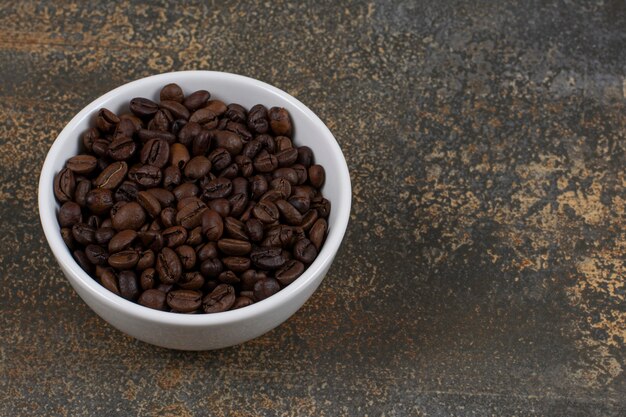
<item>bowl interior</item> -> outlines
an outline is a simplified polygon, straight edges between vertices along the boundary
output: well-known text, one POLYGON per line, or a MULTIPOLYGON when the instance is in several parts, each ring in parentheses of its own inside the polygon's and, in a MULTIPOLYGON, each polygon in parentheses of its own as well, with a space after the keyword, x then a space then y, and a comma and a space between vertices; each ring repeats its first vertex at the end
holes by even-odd
POLYGON ((100 97, 83 109, 65 128, 59 135, 50 150, 41 173, 39 192, 39 208, 44 231, 55 256, 70 272, 73 278, 111 303, 123 308, 132 314, 147 315, 156 320, 161 319, 186 321, 203 320, 214 320, 228 316, 234 318, 256 313, 261 309, 271 308, 271 305, 288 301, 290 295, 331 262, 343 237, 348 222, 351 198, 351 189, 348 171, 344 157, 332 134, 318 117, 300 102, 283 91, 262 82, 233 74, 205 71, 189 71, 162 74, 138 80, 120 87, 100 97), (267 107, 278 106, 286 108, 291 114, 294 127, 294 144, 311 146, 316 162, 324 166, 326 173, 326 182, 323 188, 324 195, 331 203, 331 212, 329 218, 329 230, 326 242, 317 258, 304 274, 293 283, 272 297, 242 309, 209 315, 182 315, 152 310, 125 300, 107 291, 84 272, 73 259, 61 238, 56 213, 59 207, 52 192, 54 175, 63 167, 66 159, 80 151, 82 133, 93 125, 94 118, 99 109, 105 107, 117 113, 127 111, 129 100, 135 97, 144 97, 157 101, 160 89, 171 81, 179 84, 187 94, 200 89, 209 90, 212 99, 219 99, 227 103, 238 103, 249 109, 255 104, 262 103, 267 107))

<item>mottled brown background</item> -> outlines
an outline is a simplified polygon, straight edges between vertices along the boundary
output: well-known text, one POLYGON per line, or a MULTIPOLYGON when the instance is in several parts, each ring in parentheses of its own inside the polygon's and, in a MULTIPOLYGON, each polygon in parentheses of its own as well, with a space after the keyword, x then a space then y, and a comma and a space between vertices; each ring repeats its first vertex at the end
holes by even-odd
POLYGON ((326 416, 497 415, 617 416, 626 414, 626 263, 626 151, 626 1, 385 1, 342 3, 331 1, 292 4, 274 0, 254 5, 236 1, 178 4, 4 0, 0 4, 0 415, 326 416), (234 72, 272 83, 301 99, 326 122, 342 146, 350 168, 354 187, 353 213, 344 244, 325 282, 303 309, 281 327, 250 343, 216 352, 192 353, 163 350, 126 337, 99 319, 74 293, 51 256, 39 225, 36 203, 38 173, 49 146, 65 124, 85 105, 111 88, 150 74, 182 69, 207 69, 234 72))

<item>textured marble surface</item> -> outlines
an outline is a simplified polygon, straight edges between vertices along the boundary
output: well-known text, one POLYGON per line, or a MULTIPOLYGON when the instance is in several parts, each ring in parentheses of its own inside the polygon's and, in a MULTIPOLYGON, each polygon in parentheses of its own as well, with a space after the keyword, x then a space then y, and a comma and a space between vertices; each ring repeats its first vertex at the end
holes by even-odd
POLYGON ((0 10, 0 415, 291 416, 468 416, 505 415, 614 416, 626 414, 626 171, 626 3, 622 1, 380 1, 366 2, 192 2, 150 2, 3 1, 0 10), (197 353, 169 351, 138 342, 104 323, 77 297, 54 262, 38 222, 36 199, 38 174, 47 150, 67 121, 86 104, 117 85, 154 73, 185 69, 207 69, 235 72, 271 83, 298 97, 325 121, 338 139, 349 164, 354 188, 353 213, 344 244, 325 282, 309 302, 285 324, 253 342, 220 351, 197 353))

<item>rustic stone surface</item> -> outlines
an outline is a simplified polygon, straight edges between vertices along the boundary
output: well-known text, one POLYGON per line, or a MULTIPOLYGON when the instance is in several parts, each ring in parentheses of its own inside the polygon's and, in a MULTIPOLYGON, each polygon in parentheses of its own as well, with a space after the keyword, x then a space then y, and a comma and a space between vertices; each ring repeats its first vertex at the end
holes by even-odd
POLYGON ((626 31, 626 5, 621 0, 550 2, 378 1, 373 2, 292 4, 268 2, 254 6, 235 1, 190 4, 26 1, 6 3, 0 7, 0 212, 0 415, 336 416, 341 415, 512 415, 605 416, 626 414, 626 287, 626 171, 626 31), (354 186, 354 209, 345 242, 324 284, 300 312, 279 328, 250 343, 216 352, 186 353, 155 348, 121 334, 98 318, 75 294, 54 262, 37 220, 36 191, 39 168, 54 137, 80 108, 111 88, 146 75, 185 68, 230 71, 264 80, 297 96, 324 120, 339 140, 349 164, 354 186))

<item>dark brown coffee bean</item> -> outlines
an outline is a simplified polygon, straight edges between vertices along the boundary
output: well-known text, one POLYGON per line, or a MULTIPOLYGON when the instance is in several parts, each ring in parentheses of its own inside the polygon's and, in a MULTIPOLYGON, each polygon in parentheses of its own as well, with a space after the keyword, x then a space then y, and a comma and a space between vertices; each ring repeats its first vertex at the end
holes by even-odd
POLYGON ((173 248, 181 245, 185 243, 188 235, 187 231, 184 227, 180 226, 172 226, 162 231, 161 235, 163 236, 164 244, 166 247, 173 248))
POLYGON ((232 184, 232 193, 235 194, 244 193, 242 194, 248 195, 249 193, 249 181, 245 178, 241 177, 237 177, 231 180, 232 184))
POLYGON ((218 130, 214 132, 213 139, 215 143, 217 148, 222 148, 226 150, 233 156, 240 154, 243 148, 243 142, 240 136, 233 132, 225 130, 218 130))
POLYGON ((280 214, 275 204, 268 200, 263 200, 256 204, 252 212, 255 217, 265 224, 270 224, 278 221, 280 214))
POLYGON ((230 121, 229 120, 223 128, 219 127, 217 128, 220 129, 227 130, 237 134, 241 139, 244 143, 244 144, 253 139, 253 135, 245 124, 230 121))
POLYGON ((144 248, 148 248, 156 253, 162 249, 164 245, 164 240, 162 234, 158 231, 153 231, 149 230, 147 231, 140 231, 137 236, 141 242, 144 248))
POLYGON ((170 146, 164 139, 151 139, 144 144, 140 153, 140 159, 142 163, 162 168, 167 165, 170 157, 170 146))
POLYGON ((120 294, 117 277, 113 270, 107 269, 101 273, 99 278, 102 285, 104 287, 108 290, 119 296, 120 294))
POLYGON ((84 223, 77 223, 72 226, 72 235, 75 241, 82 245, 87 245, 95 242, 95 238, 94 234, 95 232, 94 228, 84 223))
POLYGON ((308 265, 314 261, 318 253, 316 248, 313 244, 309 239, 303 238, 305 239, 299 239, 294 245, 293 250, 293 254, 296 259, 308 265))
POLYGON ((187 270, 191 269, 195 266, 197 258, 196 253, 192 247, 187 245, 182 245, 177 247, 176 247, 175 251, 179 257, 181 262, 182 267, 187 270))
POLYGON ((130 137, 124 136, 119 136, 112 141, 108 146, 107 155, 114 160, 118 161, 127 160, 131 158, 135 154, 137 147, 134 141, 130 137))
POLYGON ((180 288, 188 290, 197 290, 201 289, 204 284, 205 280, 203 276, 198 272, 185 272, 177 284, 180 288))
POLYGON ((219 177, 224 177, 229 179, 233 179, 238 176, 239 172, 239 168, 237 164, 236 163, 232 163, 219 173, 219 177))
POLYGON ((85 175, 91 173, 97 166, 97 160, 94 156, 90 155, 77 155, 67 160, 66 167, 76 174, 85 175))
POLYGON ((170 292, 174 288, 174 284, 169 284, 161 283, 155 288, 165 293, 166 294, 170 292))
POLYGON ((73 172, 68 168, 64 168, 55 176, 54 181, 54 186, 53 188, 55 196, 59 202, 64 203, 73 199, 75 190, 76 184, 75 178, 73 172))
POLYGON ((224 219, 224 228, 226 232, 231 238, 243 240, 250 240, 245 230, 245 224, 242 222, 232 217, 228 217, 224 219))
POLYGON ((278 162, 278 167, 288 167, 292 165, 296 162, 298 154, 297 149, 293 148, 289 148, 276 153, 276 158, 278 162))
POLYGON ((67 247, 71 250, 75 249, 75 242, 73 237, 71 228, 61 228, 60 233, 61 231, 61 236, 63 240, 67 247))
POLYGON ((200 262, 202 262, 210 258, 215 258, 218 256, 217 247, 215 243, 216 242, 210 242, 201 246, 197 251, 197 257, 200 262))
POLYGON ((166 293, 156 289, 147 289, 139 296, 138 303, 143 306, 153 309, 160 310, 162 311, 166 309, 166 293))
POLYGON ((86 204, 88 209, 94 213, 100 215, 108 213, 111 208, 113 207, 114 203, 113 193, 110 189, 102 188, 96 188, 88 192, 85 199, 86 204))
POLYGON ((173 193, 165 189, 161 188, 151 188, 146 191, 157 199, 162 207, 165 208, 170 207, 174 205, 176 201, 176 199, 173 193))
POLYGON ((212 199, 223 198, 227 197, 231 194, 232 190, 232 184, 231 180, 222 177, 218 177, 207 184, 204 188, 201 198, 206 202, 212 199))
POLYGON ((263 238, 264 232, 263 227, 263 223, 259 220, 255 218, 251 218, 245 222, 245 230, 251 241, 256 242, 260 242, 263 238))
POLYGON ((120 162, 115 162, 107 166, 98 176, 94 181, 94 185, 99 188, 114 189, 119 186, 124 179, 128 171, 128 167, 125 161, 118 161, 120 162))
POLYGON ((302 214, 293 206, 288 202, 284 200, 278 200, 274 203, 279 211, 282 217, 288 224, 297 226, 301 224, 303 220, 302 214))
POLYGON ((274 138, 268 134, 259 134, 261 135, 257 135, 255 139, 259 141, 261 144, 263 149, 270 153, 270 154, 274 154, 276 151, 276 146, 274 138))
POLYGON ((113 228, 119 231, 129 229, 137 230, 145 223, 146 217, 145 212, 141 206, 136 202, 130 202, 125 204, 114 213, 112 211, 111 216, 113 228))
POLYGON ((319 217, 318 211, 314 209, 310 209, 303 217, 303 220, 300 226, 303 230, 308 231, 319 217))
POLYGON ((118 115, 120 122, 118 125, 118 129, 122 125, 126 125, 126 123, 130 123, 132 125, 132 129, 129 127, 125 127, 126 130, 124 130, 126 136, 131 136, 141 128, 143 127, 143 123, 140 118, 139 118, 130 112, 126 112, 118 115))
POLYGON ((319 202, 315 203, 312 204, 312 206, 318 213, 320 218, 328 218, 331 209, 331 205, 330 201, 324 198, 319 202))
POLYGON ((161 206, 158 200, 151 194, 146 191, 140 191, 137 195, 137 201, 152 218, 157 218, 161 212, 161 206))
POLYGON ((221 198, 217 199, 211 200, 207 204, 210 209, 215 211, 223 218, 228 217, 230 213, 230 204, 227 199, 221 198))
POLYGON ((294 164, 289 168, 293 169, 296 174, 297 179, 296 183, 297 185, 301 185, 305 183, 308 179, 308 170, 303 165, 299 164, 294 164))
POLYGON ((251 268, 251 262, 249 258, 243 257, 233 256, 229 256, 231 257, 226 257, 222 260, 225 267, 232 271, 236 273, 241 273, 251 268))
POLYGON ((154 267, 156 259, 155 251, 149 249, 140 253, 140 257, 136 266, 137 271, 142 271, 148 268, 154 267))
POLYGON ((204 107, 197 110, 192 113, 189 118, 189 121, 197 123, 201 125, 204 125, 208 123, 215 123, 217 126, 217 115, 212 111, 208 108, 204 107))
POLYGON ((283 198, 283 193, 277 190, 270 190, 264 194, 260 197, 259 202, 263 201, 267 201, 274 202, 278 200, 283 198))
POLYGON ((246 123, 247 119, 247 113, 245 108, 239 104, 234 103, 227 105, 227 110, 224 115, 226 118, 238 123, 246 123))
POLYGON ((250 258, 256 267, 261 269, 268 270, 274 270, 279 268, 283 266, 286 260, 283 256, 281 248, 265 247, 260 247, 252 250, 250 258))
POLYGON ((212 166, 215 171, 220 171, 224 169, 232 163, 232 157, 230 153, 226 149, 222 148, 217 148, 212 151, 208 156, 208 158, 211 162, 212 166))
POLYGON ((266 232, 265 239, 260 246, 269 247, 279 247, 286 248, 290 247, 294 243, 295 237, 295 229, 292 227, 284 225, 277 225, 266 232))
POLYGON ((142 129, 144 128, 138 130, 137 135, 141 143, 145 143, 151 140, 157 139, 166 141, 170 146, 176 141, 176 137, 173 133, 158 130, 142 129))
POLYGON ((250 188, 253 199, 257 199, 268 191, 269 187, 268 183, 264 176, 260 175, 254 175, 250 180, 250 188))
POLYGON ((135 166, 129 170, 128 175, 131 180, 146 188, 158 187, 162 180, 162 171, 158 167, 150 165, 141 165, 139 166, 135 166))
POLYGON ((137 299, 139 295, 140 291, 139 284, 136 274, 132 271, 121 271, 118 276, 118 282, 120 294, 122 297, 128 300, 133 301, 137 299))
POLYGON ((232 271, 228 270, 229 271, 223 271, 218 277, 218 281, 228 284, 235 285, 233 284, 238 284, 240 281, 239 277, 232 271))
POLYGON ((289 114, 287 110, 283 108, 276 107, 272 107, 268 112, 268 116, 270 124, 271 131, 277 136, 283 136, 292 137, 292 126, 289 114))
POLYGON ((92 152, 93 146, 94 141, 99 138, 100 134, 97 128, 96 127, 92 127, 83 133, 82 138, 83 145, 86 151, 88 152, 92 152))
POLYGON ((129 229, 127 230, 123 230, 115 234, 110 240, 108 244, 108 249, 110 253, 115 253, 130 248, 133 243, 139 234, 135 230, 129 229))
POLYGON ((160 94, 160 100, 161 102, 170 100, 181 104, 184 99, 183 91, 179 85, 174 83, 171 83, 166 85, 161 89, 160 94))
POLYGON ((175 208, 169 207, 164 209, 163 209, 160 214, 160 221, 164 228, 168 228, 176 225, 176 217, 177 211, 175 208))
POLYGON ((254 287, 254 296, 256 300, 260 301, 265 299, 275 294, 280 291, 280 284, 276 279, 272 278, 267 278, 257 281, 254 287))
POLYGON ((220 239, 217 243, 218 248, 226 255, 234 255, 239 256, 248 254, 252 250, 252 246, 249 241, 234 239, 227 238, 223 239, 220 239))
POLYGON ((267 152, 268 151, 262 150, 254 159, 253 164, 255 169, 259 172, 264 173, 268 173, 273 171, 277 168, 279 164, 276 156, 267 152))
POLYGON ((304 264, 296 260, 288 260, 283 267, 276 272, 275 277, 279 282, 282 286, 286 286, 290 284, 298 278, 304 272, 305 268, 304 264))
POLYGON ((116 269, 121 270, 126 270, 134 268, 137 263, 139 259, 139 255, 137 251, 133 250, 125 250, 110 255, 108 258, 108 262, 110 266, 116 269))
POLYGON ((59 210, 58 215, 58 220, 61 227, 70 227, 77 223, 82 222, 82 215, 80 206, 76 202, 68 201, 63 204, 59 210))
POLYGON ((172 193, 179 202, 187 198, 193 197, 197 197, 200 193, 200 188, 195 184, 190 182, 186 182, 173 189, 172 193))
POLYGON ((175 251, 165 246, 157 256, 156 265, 156 270, 162 283, 167 284, 174 284, 182 277, 182 265, 178 256, 175 251))
POLYGON ((77 181, 74 194, 74 200, 79 206, 84 207, 87 205, 86 200, 87 195, 91 189, 91 181, 84 179, 86 180, 77 181))
POLYGON ((302 214, 304 214, 309 210, 310 206, 310 201, 307 197, 301 196, 293 196, 289 198, 288 202, 294 207, 302 214))
POLYGON ((278 191, 281 195, 281 199, 288 199, 292 192, 292 187, 289 181, 286 178, 280 177, 273 179, 270 183, 270 189, 278 191))
POLYGON ((211 162, 206 157, 202 156, 195 156, 185 164, 184 173, 187 178, 194 180, 201 178, 208 174, 211 169, 211 162))
POLYGON ((205 260, 201 263, 200 270, 201 273, 204 277, 212 279, 216 279, 223 270, 223 265, 220 259, 216 258, 210 258, 205 260))
POLYGON ((312 186, 316 188, 321 188, 325 181, 325 173, 324 168, 320 165, 313 165, 308 168, 308 175, 309 181, 312 186))
POLYGON ((154 116, 149 122, 147 126, 149 130, 154 130, 159 131, 168 132, 171 124, 173 122, 174 118, 170 112, 163 108, 157 111, 154 116))
POLYGON ((206 238, 210 241, 216 241, 220 239, 223 233, 224 229, 224 224, 221 216, 214 210, 207 210, 203 212, 201 221, 202 227, 202 231, 206 238))
POLYGON ((207 210, 207 206, 203 202, 196 198, 192 196, 193 200, 188 204, 187 204, 179 210, 176 216, 176 223, 180 225, 189 230, 201 225, 203 213, 207 210))
POLYGON ((192 143, 192 155, 197 156, 204 156, 208 151, 211 145, 212 141, 212 137, 210 132, 206 130, 202 130, 194 139, 192 143))
POLYGON ((183 101, 184 106, 191 111, 194 111, 206 105, 206 104, 210 97, 210 93, 205 90, 198 90, 186 97, 183 101))
POLYGON ((202 306, 205 313, 215 313, 225 311, 231 308, 235 301, 235 289, 231 285, 225 284, 219 284, 213 291, 203 298, 202 302, 202 306))
POLYGON ((293 144, 290 138, 285 136, 277 136, 275 139, 277 152, 280 152, 289 149, 293 148, 293 144))
POLYGON ((168 292, 166 299, 167 303, 173 312, 189 313, 199 309, 202 304, 202 293, 198 291, 188 290, 182 289, 184 290, 176 290, 168 292))
POLYGON ((252 291, 256 282, 262 279, 267 278, 267 274, 265 272, 259 271, 252 269, 248 269, 250 270, 245 271, 240 275, 241 285, 242 291, 252 291))
POLYGON ((241 155, 251 159, 251 160, 255 158, 259 152, 263 149, 263 147, 262 143, 258 140, 254 139, 245 144, 241 155))
POLYGON ((96 126, 101 132, 105 133, 112 132, 117 124, 120 120, 114 113, 107 109, 104 108, 100 109, 96 118, 96 126))
POLYGON ((107 261, 109 254, 104 248, 98 245, 94 244, 89 244, 91 245, 87 245, 84 252, 86 256, 90 263, 94 265, 98 265, 103 266, 107 265, 107 261))
POLYGON ((118 202, 128 202, 135 201, 137 197, 137 194, 139 190, 138 186, 134 182, 128 181, 123 181, 115 191, 114 196, 114 200, 118 202))
POLYGON ((217 100, 210 100, 206 103, 205 107, 212 111, 214 113, 218 116, 222 116, 227 110, 227 106, 226 105, 223 101, 217 100))
POLYGON ((140 287, 145 291, 151 289, 156 285, 156 281, 157 277, 156 270, 153 268, 149 268, 144 270, 141 274, 140 279, 140 287))
POLYGON ((301 146, 297 148, 298 150, 298 156, 297 163, 302 165, 307 168, 311 166, 312 165, 314 160, 313 157, 313 153, 311 149, 307 146, 301 146))
POLYGON ((94 215, 90 215, 87 219, 86 223, 93 228, 94 228, 94 230, 100 227, 100 219, 98 216, 94 215))
POLYGON ((241 215, 247 207, 249 201, 246 195, 242 193, 238 193, 240 194, 236 194, 229 196, 228 201, 231 209, 230 212, 230 216, 237 217, 241 215))
POLYGON ((318 251, 320 250, 323 242, 325 238, 327 230, 327 223, 325 219, 319 218, 313 225, 309 231, 309 238, 310 240, 318 251))
MULTIPOLYGON (((93 142, 92 147, 92 151, 97 157, 102 158, 107 156, 110 141, 106 139, 102 138, 98 138, 93 142)), ((105 167, 102 164, 103 160, 99 158, 97 168, 101 170, 105 167)))
POLYGON ((176 101, 170 100, 165 100, 160 102, 160 107, 164 109, 168 110, 174 119, 181 119, 188 120, 190 117, 190 113, 188 109, 181 103, 176 101))
POLYGON ((249 298, 244 296, 239 296, 241 297, 237 297, 233 305, 230 310, 233 310, 245 307, 250 305, 254 303, 252 299, 249 298))
POLYGON ((188 245, 195 247, 199 245, 203 242, 203 237, 202 228, 201 226, 197 226, 189 231, 188 236, 188 237, 185 243, 188 245))
POLYGON ((112 238, 116 233, 112 227, 104 227, 102 226, 94 232, 94 236, 96 243, 100 245, 107 246, 112 238))
POLYGON ((173 165, 171 165, 166 167, 163 171, 163 187, 167 189, 171 189, 181 184, 182 180, 182 173, 178 167, 173 165))
POLYGON ((131 111, 135 115, 140 118, 148 118, 153 116, 157 113, 158 109, 158 105, 152 101, 146 98, 135 98, 130 101, 129 107, 131 111))
POLYGON ((249 129, 256 133, 262 134, 267 133, 269 129, 269 125, 268 112, 266 107, 261 104, 257 104, 250 109, 248 116, 247 125, 249 129))
POLYGON ((196 137, 201 133, 203 129, 201 125, 195 122, 189 121, 178 133, 178 139, 181 145, 185 147, 190 147, 196 137))

